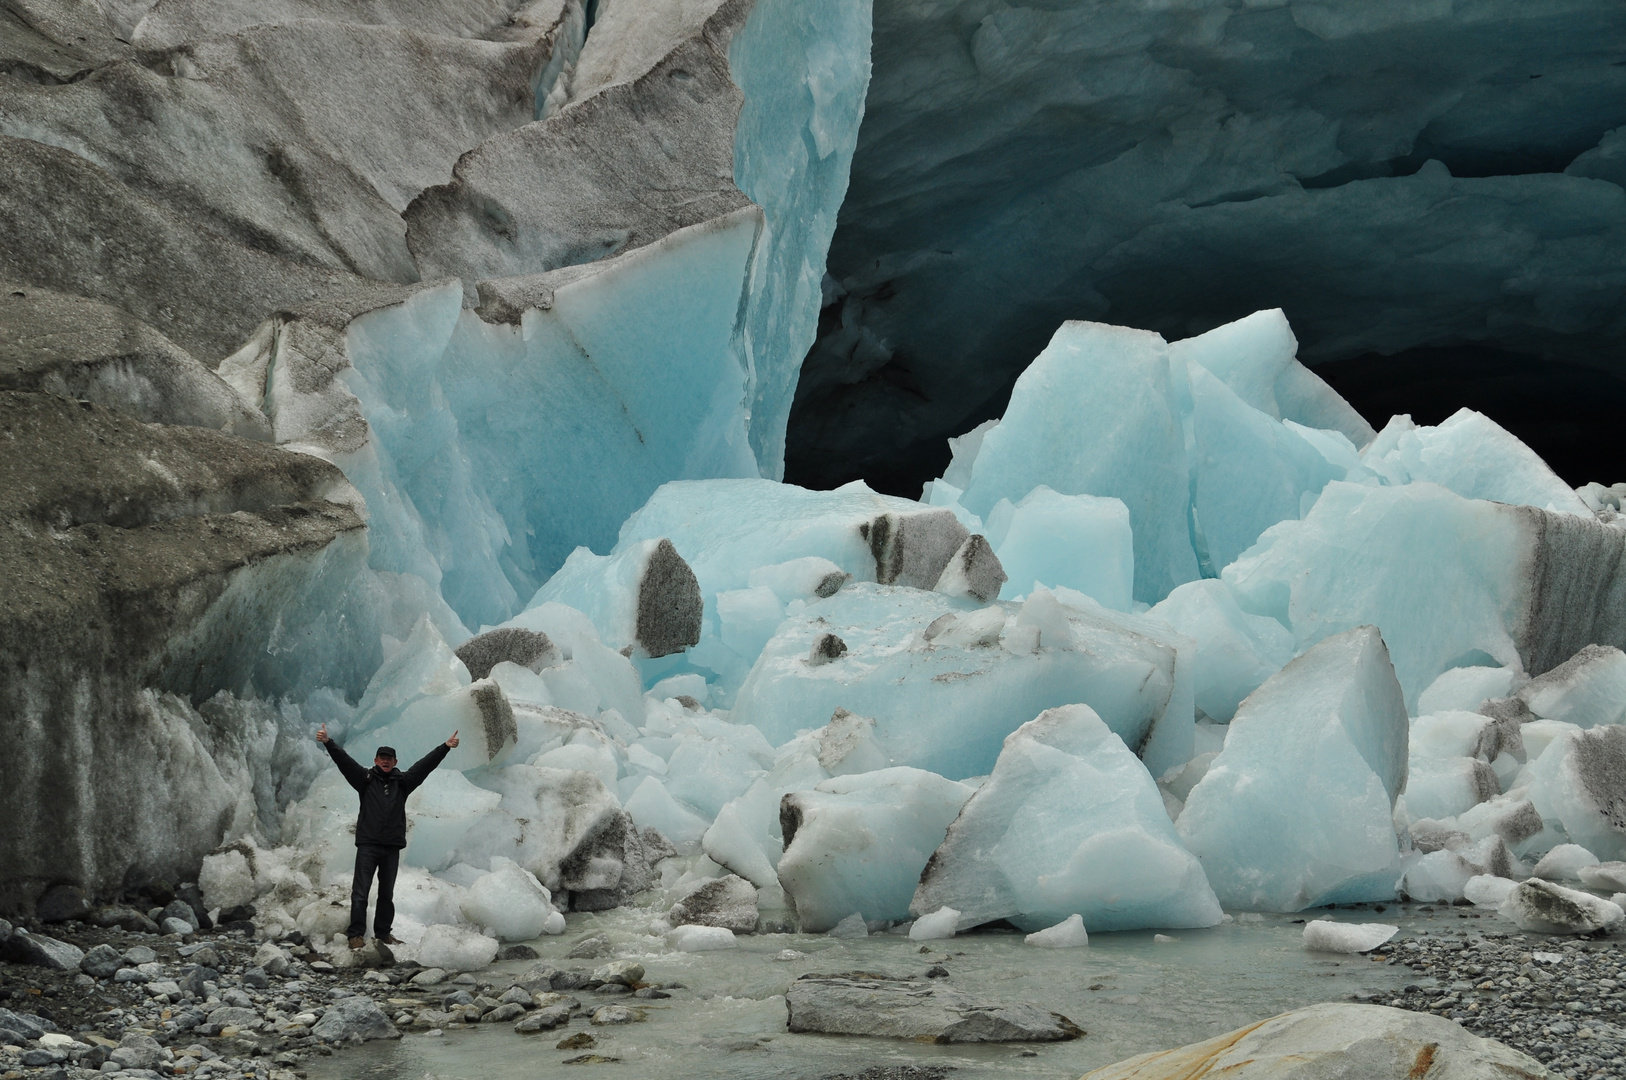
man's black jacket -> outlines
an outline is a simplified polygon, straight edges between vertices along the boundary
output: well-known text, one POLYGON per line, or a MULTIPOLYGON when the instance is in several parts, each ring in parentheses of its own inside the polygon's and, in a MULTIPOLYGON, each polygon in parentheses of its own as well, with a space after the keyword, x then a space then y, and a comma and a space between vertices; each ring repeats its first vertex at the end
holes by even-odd
POLYGON ((443 743, 407 770, 397 769, 385 774, 375 767, 366 770, 351 758, 334 740, 328 740, 323 744, 346 780, 360 795, 360 809, 356 829, 355 845, 378 845, 403 849, 406 844, 405 802, 407 798, 445 758, 450 748, 443 743))

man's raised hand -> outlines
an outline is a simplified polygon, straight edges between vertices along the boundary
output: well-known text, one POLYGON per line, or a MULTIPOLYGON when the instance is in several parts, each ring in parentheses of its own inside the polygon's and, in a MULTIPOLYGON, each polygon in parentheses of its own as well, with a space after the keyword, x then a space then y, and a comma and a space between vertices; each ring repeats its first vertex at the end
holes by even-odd
POLYGON ((330 738, 327 733, 325 722, 320 727, 315 736, 318 741, 322 743, 327 743, 330 738))
POLYGON ((446 741, 445 745, 449 748, 453 749, 457 748, 459 744, 458 731, 454 729, 454 733, 446 741))

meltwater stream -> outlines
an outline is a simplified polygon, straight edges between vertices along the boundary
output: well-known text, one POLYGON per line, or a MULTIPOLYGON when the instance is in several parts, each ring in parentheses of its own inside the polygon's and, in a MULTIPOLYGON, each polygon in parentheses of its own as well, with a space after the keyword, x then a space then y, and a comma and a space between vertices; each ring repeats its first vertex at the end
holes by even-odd
MULTIPOLYGON (((857 940, 798 934, 743 935, 737 949, 688 954, 667 952, 659 939, 641 935, 649 913, 625 909, 601 914, 571 914, 566 934, 532 943, 544 960, 560 967, 590 968, 605 961, 567 961, 564 956, 583 935, 603 931, 614 944, 613 955, 645 964, 648 981, 685 986, 668 1000, 643 1001, 576 991, 587 1011, 554 1032, 516 1036, 505 1023, 435 1034, 410 1033, 396 1043, 372 1043, 309 1063, 312 1080, 371 1077, 387 1080, 493 1080, 580 1075, 584 1066, 601 1078, 697 1077, 812 1080, 883 1064, 951 1067, 954 1080, 994 1077, 1071 1078, 1129 1056, 1197 1041, 1309 1003, 1347 999, 1358 990, 1394 991, 1423 979, 1405 967, 1364 957, 1311 952, 1302 948, 1302 915, 1251 915, 1211 929, 1174 932, 1172 941, 1157 941, 1151 931, 1095 935, 1087 949, 1048 950, 1026 946, 1016 932, 981 932, 925 943, 886 933, 857 940), (801 974, 854 971, 919 976, 935 962, 950 969, 949 984, 980 996, 1032 1003, 1068 1016, 1089 1034, 1068 1043, 940 1046, 899 1040, 788 1033, 784 991, 801 974), (600 1003, 636 1005, 646 1021, 615 1027, 590 1027, 585 1015, 600 1003), (556 1050, 559 1040, 586 1030, 597 1043, 589 1049, 556 1050), (791 960, 777 959, 784 949, 806 954, 791 960), (602 1060, 567 1064, 589 1053, 602 1060)), ((1491 915, 1411 905, 1391 905, 1381 913, 1365 907, 1330 913, 1339 922, 1391 921, 1405 936, 1512 931, 1491 915)), ((501 963, 476 977, 500 987, 535 961, 501 963)))

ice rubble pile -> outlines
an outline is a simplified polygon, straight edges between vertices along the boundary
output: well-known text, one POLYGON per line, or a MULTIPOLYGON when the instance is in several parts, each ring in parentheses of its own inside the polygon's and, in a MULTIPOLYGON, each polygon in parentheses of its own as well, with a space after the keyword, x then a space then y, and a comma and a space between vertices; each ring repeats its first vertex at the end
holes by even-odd
MULTIPOLYGON (((1473 898, 1528 926, 1609 926, 1621 908, 1577 889, 1626 890, 1626 665, 1619 565, 1626 534, 1603 489, 1570 490, 1509 433, 1467 411, 1432 429, 1398 418, 1376 435, 1297 359, 1281 312, 1264 312, 1184 343, 1116 327, 1067 323, 1016 386, 1005 418, 956 441, 954 464, 916 503, 852 485, 823 493, 748 477, 668 482, 626 520, 607 554, 578 548, 517 615, 453 646, 427 614, 405 641, 386 640, 385 661, 357 706, 330 722, 346 742, 426 749, 460 727, 466 743, 412 798, 398 934, 447 964, 474 966, 502 941, 561 931, 564 911, 643 903, 668 948, 712 948, 756 921, 846 935, 913 918, 922 938, 1007 918, 1043 945, 1084 944, 1088 931, 1216 925, 1224 908, 1292 911, 1335 901, 1473 898)), ((319 941, 342 930, 353 795, 329 772, 285 815, 283 848, 239 847, 211 857, 203 884, 211 904, 255 899, 267 931, 297 926, 319 941)))

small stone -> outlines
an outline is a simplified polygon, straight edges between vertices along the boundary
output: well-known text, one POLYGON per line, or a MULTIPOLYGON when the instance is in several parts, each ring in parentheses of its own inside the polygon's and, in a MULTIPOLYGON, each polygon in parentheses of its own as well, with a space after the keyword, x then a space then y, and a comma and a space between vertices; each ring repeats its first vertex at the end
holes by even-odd
POLYGON ((482 1023, 497 1023, 509 1021, 521 1016, 526 1012, 523 1005, 516 1003, 506 1003, 499 1005, 482 1016, 482 1023))
POLYGON ((290 959, 287 953, 274 944, 268 942, 261 945, 256 951, 252 960, 254 967, 261 969, 267 974, 274 977, 280 977, 286 974, 290 965, 290 959))
POLYGON ((32 965, 58 971, 71 972, 79 970, 79 964, 85 954, 76 946, 48 937, 17 930, 0 944, 0 959, 12 963, 32 965))
POLYGON ((105 928, 117 928, 133 933, 145 933, 158 934, 159 926, 144 914, 130 907, 121 905, 110 905, 93 911, 87 918, 90 924, 105 928))
POLYGON ((590 1034, 586 1032, 578 1032, 563 1039, 555 1045, 558 1050, 573 1050, 588 1049, 596 1046, 596 1039, 590 1034))
POLYGON ((182 899, 176 898, 164 907, 160 921, 160 925, 170 919, 175 919, 187 924, 189 928, 188 933, 195 933, 200 927, 200 922, 191 905, 182 899))
POLYGON ((117 971, 114 977, 115 984, 144 984, 150 981, 146 973, 135 967, 127 967, 117 971))
POLYGON ((644 1014, 640 1011, 623 1005, 606 1005, 594 1010, 589 1022, 596 1026, 617 1025, 640 1021, 644 1019, 644 1014))
POLYGON ((80 961, 79 967, 82 972, 98 979, 112 978, 120 969, 121 958, 117 950, 105 943, 93 947, 80 961))
POLYGON ((498 958, 503 961, 511 961, 534 960, 539 958, 539 954, 532 947, 522 944, 508 946, 502 949, 498 958))
POLYGON ((445 981, 448 973, 442 968, 426 968, 413 975, 409 981, 412 985, 421 986, 432 986, 437 985, 445 981))
POLYGON ((603 956, 610 950, 610 944, 606 938, 601 935, 591 935, 580 940, 567 954, 567 959, 595 959, 603 956))
POLYGON ((530 1033, 554 1029, 569 1022, 571 1011, 570 1006, 561 1003, 538 1009, 513 1026, 517 1033, 530 1033))
POLYGON ((516 1003, 525 1006, 531 1005, 532 1000, 532 994, 520 986, 514 986, 505 991, 498 999, 499 1003, 504 1004, 516 1003))
POLYGON ((173 917, 165 917, 160 923, 161 932, 165 935, 173 935, 188 936, 195 931, 189 922, 173 917))
POLYGON ((666 999, 672 996, 664 990, 654 987, 644 987, 635 991, 633 996, 640 999, 666 999))
POLYGON ((601 982, 619 984, 631 987, 642 982, 646 971, 642 965, 631 961, 614 961, 595 969, 592 978, 601 982))
POLYGON ((563 1060, 562 1064, 567 1065, 602 1064, 618 1063, 620 1059, 615 1057, 592 1054, 585 1054, 563 1060))
POLYGON ((125 950, 124 959, 131 967, 156 962, 157 956, 153 949, 146 946, 138 945, 125 950))

